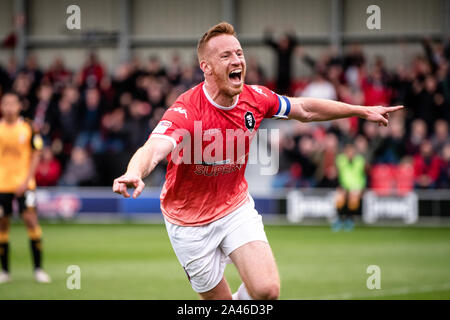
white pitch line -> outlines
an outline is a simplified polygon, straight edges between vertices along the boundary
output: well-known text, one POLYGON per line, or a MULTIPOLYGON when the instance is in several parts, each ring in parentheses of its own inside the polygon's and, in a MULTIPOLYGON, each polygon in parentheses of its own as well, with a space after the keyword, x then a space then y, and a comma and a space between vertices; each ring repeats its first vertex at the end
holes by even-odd
POLYGON ((357 298, 361 299, 365 297, 366 298, 370 298, 376 296, 399 295, 404 294, 419 293, 430 292, 440 290, 450 290, 450 283, 444 283, 446 284, 434 285, 427 285, 415 287, 404 287, 389 289, 379 289, 369 290, 358 292, 349 292, 336 295, 332 296, 323 296, 307 298, 304 300, 344 300, 357 298))

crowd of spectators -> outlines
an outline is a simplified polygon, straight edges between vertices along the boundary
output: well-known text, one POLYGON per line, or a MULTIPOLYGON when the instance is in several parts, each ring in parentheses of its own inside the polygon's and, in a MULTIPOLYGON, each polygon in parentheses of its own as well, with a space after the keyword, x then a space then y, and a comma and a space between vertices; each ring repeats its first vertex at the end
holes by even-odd
MULTIPOLYGON (((359 45, 353 45, 342 55, 333 48, 328 48, 320 58, 313 58, 289 34, 278 43, 268 34, 265 42, 276 50, 284 50, 289 59, 300 59, 311 68, 311 76, 301 79, 291 79, 292 75, 283 68, 283 53, 279 53, 281 79, 266 79, 264 70, 255 57, 247 57, 247 83, 267 85, 274 90, 281 89, 284 94, 334 99, 353 104, 370 105, 405 105, 405 111, 393 114, 388 128, 355 118, 312 124, 292 123, 289 132, 283 133, 280 140, 281 152, 280 171, 273 181, 273 187, 335 187, 338 175, 335 160, 345 144, 352 143, 366 161, 368 173, 371 166, 382 163, 396 164, 409 163, 414 167, 416 188, 450 188, 450 142, 448 130, 450 119, 450 71, 449 67, 450 49, 439 43, 423 42, 424 52, 395 70, 388 70, 381 56, 369 62, 359 45)), ((113 179, 123 173, 130 157, 138 147, 142 145, 165 111, 180 94, 204 79, 196 61, 186 64, 176 52, 164 66, 156 55, 143 60, 136 58, 120 65, 110 74, 94 52, 90 52, 85 64, 78 70, 69 70, 61 57, 55 58, 48 70, 41 69, 35 56, 29 55, 24 66, 19 67, 13 57, 0 68, 0 93, 12 89, 20 95, 23 105, 23 116, 32 119, 35 127, 44 136, 45 148, 37 172, 38 186, 80 186, 111 185, 113 179)), ((151 185, 161 185, 164 177, 164 163, 152 176, 151 185)))
MULTIPOLYGON (((56 58, 47 70, 41 70, 34 55, 28 56, 24 67, 18 67, 13 57, 6 66, 0 66, 0 94, 11 89, 19 94, 23 107, 22 116, 32 119, 34 128, 40 132, 45 142, 42 159, 38 167, 36 178, 39 186, 84 186, 111 185, 114 178, 122 174, 131 156, 145 141, 167 108, 174 102, 178 95, 203 80, 197 64, 183 65, 179 56, 174 54, 168 66, 163 66, 157 56, 152 56, 144 62, 134 59, 117 67, 111 76, 94 51, 90 52, 87 60, 80 70, 71 70, 65 66, 64 60, 60 57, 56 58)), ((154 185, 160 185, 163 179, 164 163, 154 175, 154 185)))
POLYGON ((332 47, 316 60, 301 47, 297 49, 297 57, 312 69, 312 77, 291 83, 290 95, 331 99, 359 105, 405 105, 405 110, 391 114, 389 127, 381 127, 358 118, 353 118, 313 124, 296 124, 295 129, 285 132, 280 140, 281 150, 281 171, 273 182, 273 187, 337 187, 339 183, 339 175, 335 159, 347 144, 352 144, 360 155, 365 156, 367 180, 370 185, 371 170, 378 165, 399 166, 407 165, 412 168, 413 188, 450 188, 450 172, 449 168, 450 150, 449 126, 450 120, 450 46, 446 46, 425 39, 422 43, 424 53, 420 53, 411 61, 406 61, 394 70, 388 70, 382 57, 378 56, 372 61, 368 61, 360 46, 352 45, 345 54, 341 55, 332 47))

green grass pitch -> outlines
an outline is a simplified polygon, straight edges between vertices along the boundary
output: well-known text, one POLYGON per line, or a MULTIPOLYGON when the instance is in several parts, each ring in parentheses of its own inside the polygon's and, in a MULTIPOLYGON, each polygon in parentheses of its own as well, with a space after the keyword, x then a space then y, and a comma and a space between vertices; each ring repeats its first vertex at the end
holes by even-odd
MULTIPOLYGON (((279 267, 281 278, 281 299, 450 299, 450 228, 388 227, 357 227, 354 231, 334 233, 326 227, 286 226, 266 226, 266 231, 279 267), (365 284, 370 275, 365 272, 369 265, 378 265, 381 269, 381 290, 368 290, 365 284)), ((163 225, 121 224, 100 225, 72 224, 44 224, 44 266, 53 279, 51 284, 36 284, 32 278, 31 263, 28 239, 23 224, 15 223, 11 231, 11 258, 10 265, 13 282, 0 285, 0 299, 198 299, 197 295, 191 289, 184 272, 176 258, 163 225), (78 265, 81 269, 81 290, 67 290, 66 281, 69 276, 66 272, 68 265, 78 265)), ((234 266, 227 265, 226 276, 234 292, 241 282, 234 266)))

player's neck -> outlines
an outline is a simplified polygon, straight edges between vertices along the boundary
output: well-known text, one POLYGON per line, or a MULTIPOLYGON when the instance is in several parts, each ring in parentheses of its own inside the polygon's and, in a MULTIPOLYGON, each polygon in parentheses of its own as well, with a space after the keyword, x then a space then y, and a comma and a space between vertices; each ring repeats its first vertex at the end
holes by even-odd
POLYGON ((238 98, 238 95, 231 96, 227 95, 220 91, 220 89, 215 84, 211 84, 205 80, 204 85, 204 86, 210 98, 217 104, 224 107, 229 107, 233 106, 238 98))
POLYGON ((20 119, 17 117, 3 117, 3 122, 4 120, 7 125, 13 125, 20 119))

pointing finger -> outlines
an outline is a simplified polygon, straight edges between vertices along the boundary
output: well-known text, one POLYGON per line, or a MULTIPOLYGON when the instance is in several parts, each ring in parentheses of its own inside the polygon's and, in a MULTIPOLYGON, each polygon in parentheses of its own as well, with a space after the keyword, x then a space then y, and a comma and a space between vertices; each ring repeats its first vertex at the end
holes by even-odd
POLYGON ((395 111, 403 109, 405 107, 402 105, 398 106, 395 106, 386 108, 388 109, 388 112, 395 112, 395 111))

